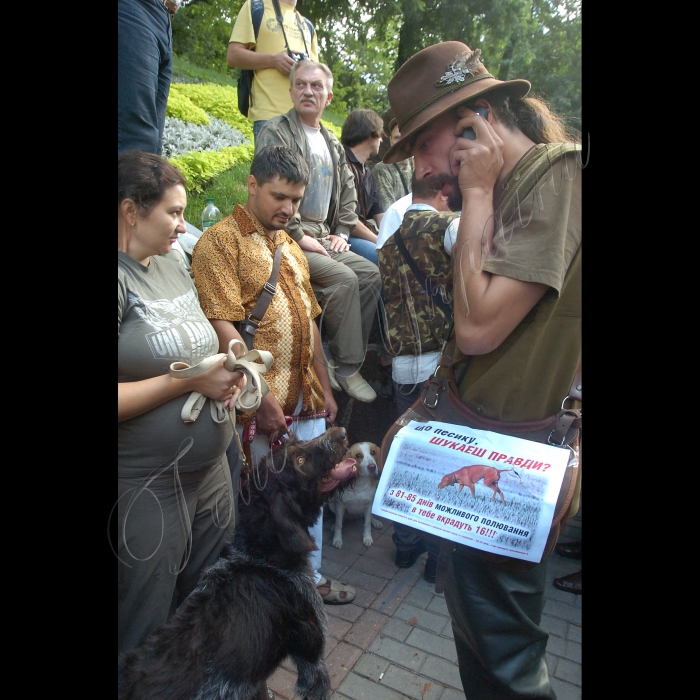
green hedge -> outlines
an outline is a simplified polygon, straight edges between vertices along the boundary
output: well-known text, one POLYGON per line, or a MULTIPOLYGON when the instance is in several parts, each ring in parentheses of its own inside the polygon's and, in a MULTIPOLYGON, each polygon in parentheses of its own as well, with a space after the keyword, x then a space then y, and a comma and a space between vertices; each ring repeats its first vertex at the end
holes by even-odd
MULTIPOLYGON (((250 142, 242 145, 226 147, 220 151, 194 151, 166 159, 178 167, 187 179, 189 192, 201 192, 209 181, 239 163, 251 162, 254 154, 254 140, 252 123, 240 113, 237 107, 237 90, 230 86, 211 83, 198 84, 192 83, 171 83, 166 114, 188 122, 203 125, 210 122, 208 114, 222 120, 240 131, 250 142)), ((321 120, 326 128, 340 138, 341 128, 325 120, 321 120)))
POLYGON ((211 122, 205 110, 193 103, 180 89, 180 84, 171 84, 166 110, 166 116, 177 118, 183 121, 200 125, 205 125, 211 122))

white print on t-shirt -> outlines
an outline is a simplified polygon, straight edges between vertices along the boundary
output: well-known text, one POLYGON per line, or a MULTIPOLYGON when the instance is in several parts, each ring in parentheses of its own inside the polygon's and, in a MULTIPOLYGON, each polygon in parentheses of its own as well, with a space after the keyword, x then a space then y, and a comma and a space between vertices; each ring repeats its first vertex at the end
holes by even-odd
POLYGON ((146 334, 146 340, 155 358, 176 361, 186 361, 190 364, 196 364, 211 354, 211 348, 219 346, 212 325, 202 319, 202 313, 193 289, 174 299, 145 300, 132 291, 128 293, 129 305, 145 323, 154 328, 157 332, 146 334))

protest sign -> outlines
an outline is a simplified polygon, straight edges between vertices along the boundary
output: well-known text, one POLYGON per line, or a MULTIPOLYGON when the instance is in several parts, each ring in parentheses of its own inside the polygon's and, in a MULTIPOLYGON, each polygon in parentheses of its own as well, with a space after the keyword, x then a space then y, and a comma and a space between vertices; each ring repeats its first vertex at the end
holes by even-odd
POLYGON ((572 450, 490 432, 436 421, 422 422, 412 421, 397 432, 385 461, 372 509, 373 513, 447 539, 482 550, 534 562, 540 562, 553 519, 555 507, 567 465, 572 454, 572 450))

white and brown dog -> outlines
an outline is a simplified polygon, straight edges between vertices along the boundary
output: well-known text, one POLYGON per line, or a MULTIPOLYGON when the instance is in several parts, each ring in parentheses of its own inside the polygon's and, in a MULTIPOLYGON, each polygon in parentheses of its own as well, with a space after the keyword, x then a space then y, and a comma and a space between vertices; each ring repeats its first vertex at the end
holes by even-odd
POLYGON ((335 515, 335 521, 332 545, 337 548, 341 548, 343 544, 342 533, 343 521, 345 513, 364 516, 363 545, 368 547, 374 543, 371 533, 371 527, 378 529, 383 528, 383 523, 372 515, 371 511, 382 468, 381 451, 376 444, 369 442, 359 442, 350 446, 346 456, 355 460, 357 469, 355 477, 348 482, 345 489, 334 494, 328 505, 330 509, 335 515))

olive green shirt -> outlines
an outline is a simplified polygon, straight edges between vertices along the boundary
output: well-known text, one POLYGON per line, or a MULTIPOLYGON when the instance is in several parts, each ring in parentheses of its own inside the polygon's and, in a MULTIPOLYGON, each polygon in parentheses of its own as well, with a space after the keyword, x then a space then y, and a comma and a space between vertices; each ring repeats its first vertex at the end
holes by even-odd
MULTIPOLYGON (((461 398, 474 409, 489 417, 507 421, 540 419, 556 413, 567 395, 581 355, 581 176, 580 153, 568 153, 550 166, 530 193, 521 199, 499 235, 498 228, 498 208, 503 196, 497 197, 496 216, 495 255, 485 260, 483 270, 523 281, 546 284, 551 287, 498 348, 487 354, 472 357, 460 385, 461 398)), ((556 145, 540 145, 518 163, 503 184, 501 195, 512 187, 521 187, 526 178, 514 177, 523 173, 525 160, 549 149, 551 158, 557 155, 556 145)))

